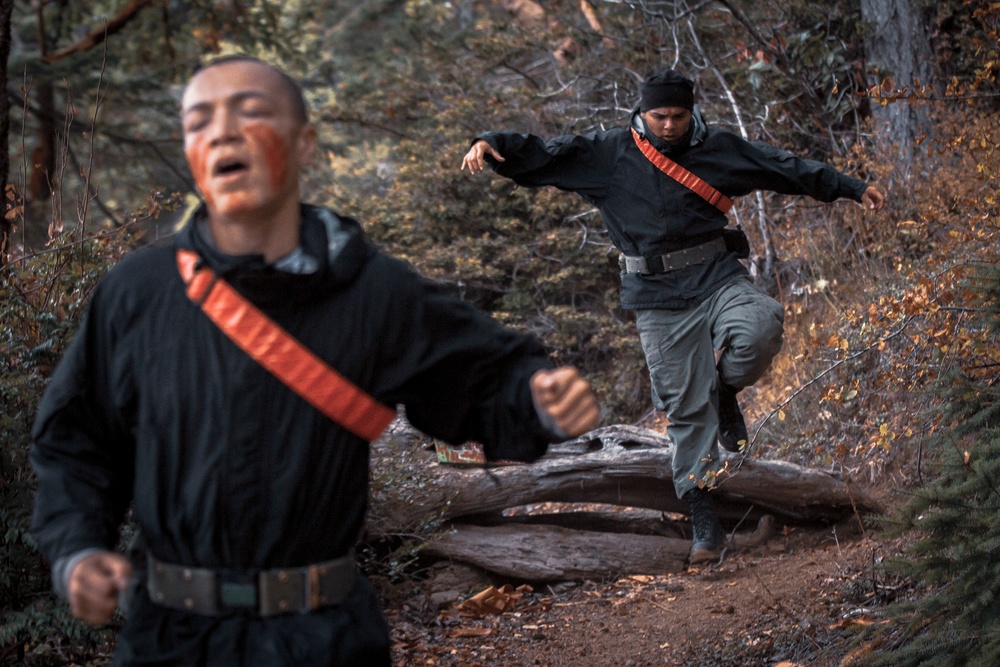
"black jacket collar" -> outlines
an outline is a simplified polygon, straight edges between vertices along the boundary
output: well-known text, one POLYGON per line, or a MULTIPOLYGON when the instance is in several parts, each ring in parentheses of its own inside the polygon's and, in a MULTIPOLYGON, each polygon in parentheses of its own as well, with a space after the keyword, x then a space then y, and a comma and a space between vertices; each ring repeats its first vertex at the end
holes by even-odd
POLYGON ((260 254, 230 255, 218 250, 202 229, 207 215, 204 205, 196 210, 177 238, 178 246, 196 251, 207 265, 252 300, 262 305, 284 302, 295 303, 312 299, 350 284, 376 250, 355 219, 338 215, 326 208, 303 204, 301 208, 300 249, 307 255, 316 260, 314 271, 307 273, 295 273, 284 271, 265 261, 260 254))

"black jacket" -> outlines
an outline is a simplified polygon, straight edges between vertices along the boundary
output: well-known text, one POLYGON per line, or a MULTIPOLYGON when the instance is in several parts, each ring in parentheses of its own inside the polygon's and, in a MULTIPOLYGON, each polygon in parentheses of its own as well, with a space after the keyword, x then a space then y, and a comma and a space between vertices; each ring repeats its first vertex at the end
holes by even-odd
MULTIPOLYGON (((238 349, 185 294, 171 243, 136 251, 114 267, 96 289, 81 328, 52 377, 37 414, 30 457, 39 481, 32 532, 50 562, 87 548, 114 548, 124 514, 130 503, 152 554, 164 562, 240 570, 303 565, 341 557, 355 544, 364 519, 369 475, 369 443, 331 422, 238 349)), ((265 264, 260 256, 225 256, 205 243, 193 222, 174 241, 177 246, 196 249, 217 273, 348 379, 387 406, 405 405, 408 421, 426 433, 452 443, 479 440, 492 458, 532 460, 545 452, 549 436, 537 419, 527 380, 533 372, 550 365, 544 350, 534 339, 499 327, 491 318, 428 284, 401 263, 376 250, 355 221, 304 205, 301 246, 320 268, 312 274, 285 273, 265 264)), ((145 640, 157 642, 164 629, 153 629, 145 640)), ((209 632, 204 624, 191 637, 209 632)))
MULTIPOLYGON (((639 150, 628 127, 579 135, 564 135, 547 141, 534 135, 492 131, 480 135, 506 159, 501 163, 487 157, 495 172, 527 187, 551 185, 578 194, 601 210, 613 244, 626 255, 648 257, 699 244, 720 236, 727 221, 724 213, 659 170, 639 150)), ((859 202, 867 184, 819 162, 802 159, 762 143, 751 143, 730 132, 707 128, 696 108, 687 138, 672 146, 650 134, 638 112, 633 112, 629 123, 666 155, 732 199, 759 190, 806 195, 827 203, 846 196, 859 202)), ((748 273, 733 253, 721 253, 715 261, 659 275, 622 274, 621 305, 629 309, 684 308, 699 302, 734 277, 748 273)))

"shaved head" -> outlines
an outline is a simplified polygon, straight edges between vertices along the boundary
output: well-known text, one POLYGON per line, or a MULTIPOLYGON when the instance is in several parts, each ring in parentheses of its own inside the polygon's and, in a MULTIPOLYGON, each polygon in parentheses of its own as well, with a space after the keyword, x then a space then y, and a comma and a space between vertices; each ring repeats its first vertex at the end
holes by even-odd
POLYGON ((296 80, 279 68, 259 58, 247 55, 236 54, 216 58, 198 68, 192 75, 192 79, 200 72, 227 64, 243 62, 248 63, 256 63, 269 69, 277 75, 281 85, 288 97, 297 120, 303 124, 309 123, 309 116, 308 109, 301 86, 296 80))

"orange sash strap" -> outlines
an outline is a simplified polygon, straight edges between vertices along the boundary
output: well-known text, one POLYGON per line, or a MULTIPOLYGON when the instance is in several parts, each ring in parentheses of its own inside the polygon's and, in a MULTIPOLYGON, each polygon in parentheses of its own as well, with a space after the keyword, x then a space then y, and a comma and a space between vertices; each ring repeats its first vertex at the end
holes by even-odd
POLYGON ((703 180, 688 170, 671 160, 653 147, 649 141, 639 135, 635 128, 631 128, 634 140, 641 152, 661 171, 679 183, 697 194, 724 213, 728 213, 734 202, 703 180))
POLYGON ((376 439, 395 417, 395 411, 377 401, 331 367, 237 292, 234 288, 207 267, 197 268, 199 257, 193 250, 177 249, 177 261, 181 276, 187 287, 186 293, 233 342, 264 368, 329 418, 354 434, 370 442, 376 439))

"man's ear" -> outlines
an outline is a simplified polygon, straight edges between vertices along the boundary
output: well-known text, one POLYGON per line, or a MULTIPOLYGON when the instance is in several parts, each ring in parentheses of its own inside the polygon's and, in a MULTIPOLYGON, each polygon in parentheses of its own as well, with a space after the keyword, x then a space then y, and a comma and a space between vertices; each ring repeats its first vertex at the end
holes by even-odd
POLYGON ((301 127, 297 140, 298 144, 299 168, 304 168, 310 165, 314 159, 317 151, 318 143, 316 127, 312 123, 307 123, 301 127))

